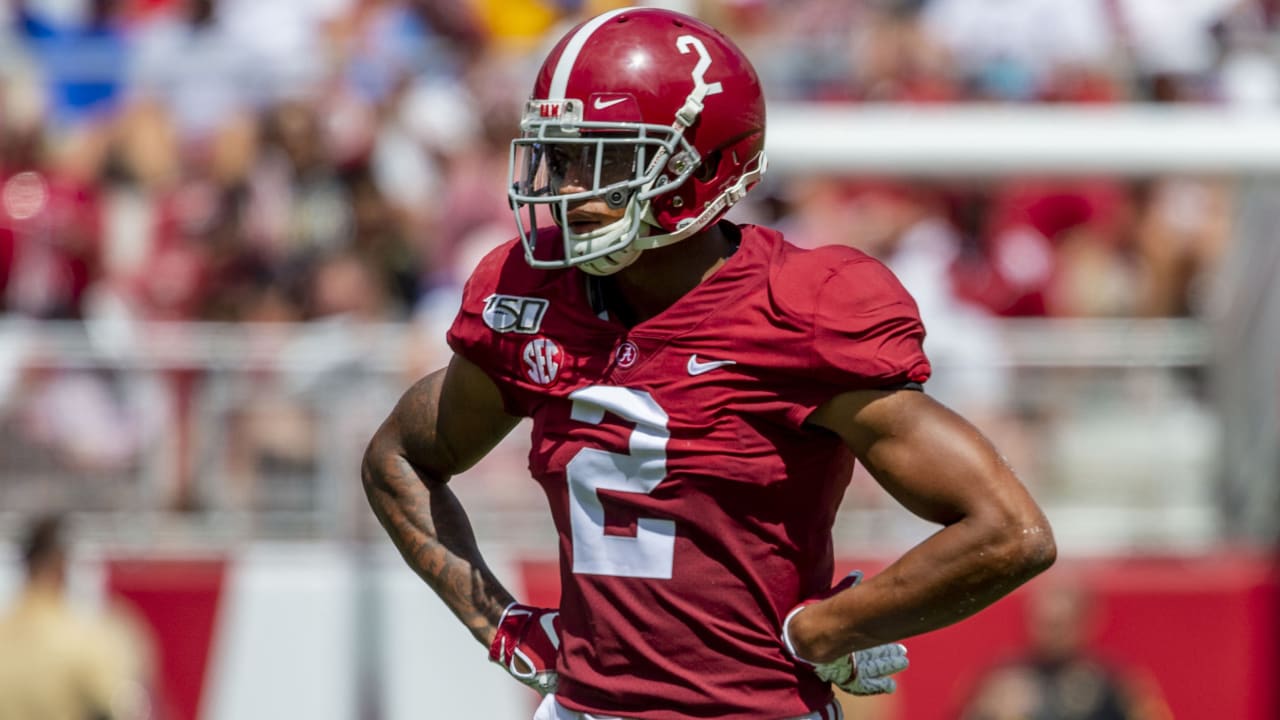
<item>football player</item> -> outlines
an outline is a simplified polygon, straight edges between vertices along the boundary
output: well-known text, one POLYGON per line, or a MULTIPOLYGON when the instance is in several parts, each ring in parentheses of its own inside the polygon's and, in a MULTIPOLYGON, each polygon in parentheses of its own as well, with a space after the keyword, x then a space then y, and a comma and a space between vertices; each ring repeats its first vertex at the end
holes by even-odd
POLYGON ((884 265, 847 246, 800 250, 770 228, 733 224, 721 218, 764 174, 765 105, 757 75, 743 53, 724 35, 695 18, 660 9, 630 8, 604 13, 572 29, 554 46, 538 74, 512 149, 509 195, 520 236, 488 253, 470 278, 448 338, 454 359, 410 388, 369 443, 362 471, 372 508, 406 560, 507 670, 544 694, 538 719, 839 718, 832 685, 864 694, 892 692, 907 655, 899 640, 951 624, 980 610, 1052 564, 1056 550, 1045 516, 981 432, 921 390, 930 373, 915 303, 884 265), (484 564, 465 513, 446 483, 491 450, 524 416, 533 419, 529 467, 545 493, 559 536, 562 604, 553 610, 520 604, 484 564), (832 524, 857 459, 902 506, 939 526, 938 531, 864 583, 856 573, 833 586, 832 524))

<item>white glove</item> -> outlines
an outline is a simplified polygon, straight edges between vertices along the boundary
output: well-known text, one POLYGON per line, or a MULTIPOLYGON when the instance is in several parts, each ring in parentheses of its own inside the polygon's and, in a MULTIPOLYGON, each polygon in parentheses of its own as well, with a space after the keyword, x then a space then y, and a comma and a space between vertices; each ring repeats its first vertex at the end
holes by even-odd
POLYGON ((854 695, 892 694, 896 689, 896 680, 889 676, 907 668, 909 664, 905 645, 897 643, 892 643, 854 652, 830 663, 815 664, 814 671, 819 677, 854 695))
POLYGON ((790 611, 784 621, 782 635, 783 644, 794 659, 812 667, 818 677, 835 685, 846 692, 856 695, 890 694, 896 690, 896 680, 890 676, 907 668, 909 664, 906 647, 899 643, 891 643, 853 652, 829 663, 813 663, 799 656, 789 636, 789 625, 793 618, 806 607, 856 585, 862 579, 861 571, 854 571, 829 591, 817 597, 805 601, 790 611))

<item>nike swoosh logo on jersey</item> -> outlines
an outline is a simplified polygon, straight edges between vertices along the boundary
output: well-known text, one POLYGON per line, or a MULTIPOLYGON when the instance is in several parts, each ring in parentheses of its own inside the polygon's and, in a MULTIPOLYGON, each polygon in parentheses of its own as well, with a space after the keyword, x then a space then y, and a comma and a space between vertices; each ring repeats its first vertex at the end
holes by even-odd
POLYGON ((698 362, 696 353, 690 356, 687 366, 688 373, 692 376, 698 375, 729 365, 736 364, 736 361, 726 360, 698 362))
POLYGON ((594 101, 593 106, 595 110, 603 110, 626 101, 627 98, 617 98, 610 100, 605 100, 602 98, 597 97, 594 101))
POLYGON ((540 623, 544 632, 554 648, 558 649, 560 645, 560 639, 555 630, 554 623, 560 612, 545 613, 540 619, 540 623))

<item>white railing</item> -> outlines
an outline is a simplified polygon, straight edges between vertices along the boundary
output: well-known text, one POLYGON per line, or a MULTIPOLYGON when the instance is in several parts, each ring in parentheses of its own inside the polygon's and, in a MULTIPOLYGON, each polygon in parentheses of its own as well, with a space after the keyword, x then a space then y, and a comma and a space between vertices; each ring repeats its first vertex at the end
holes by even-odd
POLYGON ((909 106, 899 105, 771 104, 766 148, 771 168, 783 172, 827 172, 930 176, 969 176, 1025 173, 1067 175, 1078 174, 1143 175, 1170 173, 1274 174, 1280 171, 1280 111, 1184 106, 991 106, 968 104, 909 106))
MULTIPOLYGON (((229 541, 247 535, 335 538, 366 536, 374 527, 359 490, 356 471, 363 444, 412 376, 423 333, 399 324, 231 325, 142 324, 126 331, 79 323, 36 323, 0 319, 0 375, 11 377, 0 397, 0 479, 0 531, 7 513, 50 498, 79 509, 103 533, 153 542, 157 533, 229 541), (54 440, 48 452, 33 452, 33 441, 13 428, 42 394, 51 398, 80 397, 115 403, 114 409, 86 408, 88 414, 116 413, 116 427, 86 418, 61 418, 86 432, 118 433, 133 449, 99 465, 77 460, 54 440), (66 389, 46 384, 57 376, 69 379, 66 389)), ((1205 366, 1211 346, 1205 326, 1192 320, 1026 320, 1001 323, 999 334, 1008 389, 997 407, 982 407, 975 417, 1015 461, 1057 520, 1061 537, 1077 550, 1210 545, 1223 535, 1211 494, 1214 444, 1196 434, 1217 412, 1212 406, 1186 406, 1192 394, 1179 391, 1178 375, 1205 366)), ((524 430, 520 429, 456 486, 490 536, 513 538, 529 546, 549 548, 549 527, 539 489, 526 478, 524 430)), ((929 530, 862 479, 854 481, 837 537, 860 548, 903 545, 929 530)), ((444 363, 448 351, 438 339, 427 363, 444 363)), ((935 368, 936 380, 967 369, 943 364, 935 368)), ((44 435, 61 438, 56 427, 44 435)))
MULTIPOLYGON (((1280 176, 1280 114, 1201 107, 930 107, 773 104, 766 147, 778 177, 814 172, 930 177, 1105 174, 1131 177, 1165 173, 1224 174, 1245 181, 1231 276, 1220 285, 1241 288, 1211 329, 1194 320, 1039 320, 1002 324, 1001 355, 993 365, 1008 377, 1011 389, 981 413, 1002 447, 1022 456, 1021 469, 1049 506, 1064 518, 1058 531, 1100 547, 1210 542, 1240 534, 1244 516, 1254 538, 1276 531, 1276 514, 1257 511, 1273 496, 1280 467, 1265 440, 1278 424, 1273 415, 1251 410, 1253 396, 1274 397, 1277 330, 1255 322, 1275 300, 1273 261, 1259 278, 1250 256, 1276 242, 1275 189, 1257 179, 1280 176), (1226 406, 1203 377, 1229 377, 1240 367, 1246 370, 1226 406), (1224 463, 1222 437, 1227 427, 1255 439, 1224 463), (1225 465, 1233 500, 1225 501, 1215 492, 1225 465), (1211 340, 1221 327, 1234 339, 1227 348, 1211 340)), ((304 533, 359 533, 368 517, 352 487, 361 443, 409 380, 412 339, 397 325, 222 326, 204 325, 37 324, 0 318, 0 420, 16 423, 22 399, 41 378, 22 367, 96 373, 96 384, 151 423, 111 476, 129 488, 128 512, 172 513, 174 480, 197 497, 190 517, 254 532, 266 525, 304 533), (280 457, 281 448, 259 442, 253 474, 282 481, 265 508, 231 490, 245 481, 244 457, 222 457, 220 447, 245 444, 248 440, 313 447, 311 459, 280 457), (244 419, 270 400, 310 436, 283 440, 244 419), (176 406, 159 412, 151 407, 157 400, 176 406)), ((0 439, 0 515, 16 507, 11 501, 48 495, 40 481, 55 475, 83 480, 86 473, 11 433, 0 439)), ((474 474, 502 476, 504 492, 488 498, 481 478, 475 500, 494 506, 497 528, 542 527, 541 520, 513 520, 520 512, 542 512, 536 491, 511 492, 511 474, 524 472, 518 440, 496 458, 497 470, 478 467, 474 474)), ((900 511, 867 495, 852 498, 842 536, 859 539, 917 533, 918 527, 896 522, 900 511)), ((446 351, 441 343, 427 351, 430 361, 442 362, 446 351)), ((936 368, 939 381, 953 369, 942 364, 936 368)))

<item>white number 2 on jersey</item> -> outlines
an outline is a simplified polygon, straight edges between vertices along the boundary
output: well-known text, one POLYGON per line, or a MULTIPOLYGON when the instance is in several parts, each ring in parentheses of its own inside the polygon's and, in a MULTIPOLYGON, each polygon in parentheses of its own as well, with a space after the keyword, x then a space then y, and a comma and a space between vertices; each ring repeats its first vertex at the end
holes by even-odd
POLYGON ((674 551, 675 522, 667 519, 639 518, 635 537, 606 535, 604 509, 597 491, 601 489, 648 494, 666 477, 666 447, 669 439, 668 414, 645 392, 628 388, 609 386, 589 386, 570 393, 572 420, 599 425, 606 411, 636 425, 629 437, 629 454, 615 453, 595 448, 583 448, 567 463, 566 472, 570 493, 570 512, 575 574, 671 579, 674 551))

